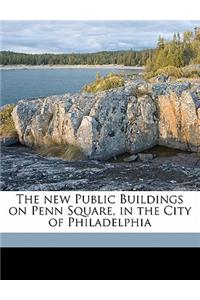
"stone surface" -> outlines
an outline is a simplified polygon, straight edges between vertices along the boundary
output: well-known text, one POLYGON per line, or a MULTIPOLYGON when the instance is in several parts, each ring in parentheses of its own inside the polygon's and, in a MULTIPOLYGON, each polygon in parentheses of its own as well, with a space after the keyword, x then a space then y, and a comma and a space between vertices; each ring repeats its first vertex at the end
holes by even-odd
POLYGON ((152 154, 139 153, 138 156, 141 161, 146 162, 150 161, 154 159, 154 155, 152 154))
POLYGON ((125 157, 123 160, 123 161, 128 162, 132 162, 137 160, 138 159, 138 155, 130 155, 132 156, 125 157))
POLYGON ((134 153, 145 150, 155 145, 158 139, 157 132, 156 107, 151 97, 146 95, 137 98, 133 95, 135 90, 139 85, 141 88, 144 82, 140 80, 129 83, 124 87, 94 94, 81 93, 73 95, 53 96, 43 99, 31 100, 22 100, 18 102, 12 114, 19 137, 20 142, 28 146, 35 146, 51 143, 66 143, 75 145, 79 147, 88 158, 95 159, 105 160, 125 152, 134 153))
POLYGON ((13 118, 19 137, 20 142, 28 146, 40 146, 46 144, 58 143, 71 144, 79 147, 86 157, 90 159, 106 160, 117 155, 124 153, 136 154, 152 147, 158 144, 194 152, 200 152, 200 89, 199 84, 187 82, 167 82, 149 83, 140 78, 138 79, 128 80, 123 87, 93 94, 83 93, 73 94, 75 95, 68 94, 60 96, 53 96, 42 99, 32 100, 20 100, 13 111, 13 118))
POLYGON ((200 110, 198 107, 198 100, 196 103, 191 92, 185 90, 180 96, 175 93, 171 93, 168 95, 158 97, 158 114, 159 140, 159 144, 184 150, 195 152, 200 152, 200 110))
POLYGON ((154 78, 155 83, 156 82, 158 82, 163 83, 168 81, 169 77, 168 75, 162 74, 157 76, 154 78))
POLYGON ((150 162, 152 163, 139 161, 133 162, 115 162, 83 161, 69 162, 57 158, 43 157, 39 155, 29 148, 21 146, 4 147, 4 145, 1 150, 1 190, 7 191, 11 190, 16 191, 58 191, 81 190, 101 190, 105 191, 118 190, 136 191, 139 190, 149 191, 168 190, 176 191, 185 190, 200 190, 200 157, 196 154, 179 153, 166 157, 157 157, 150 162))
POLYGON ((19 143, 19 141, 18 137, 0 137, 0 144, 5 146, 9 146, 14 145, 19 143))

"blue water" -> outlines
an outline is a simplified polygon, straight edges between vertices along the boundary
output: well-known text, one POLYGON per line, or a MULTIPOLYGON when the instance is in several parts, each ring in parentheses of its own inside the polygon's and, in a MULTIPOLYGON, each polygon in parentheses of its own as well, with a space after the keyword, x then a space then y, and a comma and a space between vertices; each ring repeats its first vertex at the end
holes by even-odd
POLYGON ((120 73, 118 72, 133 73, 138 72, 134 70, 98 69, 35 69, 29 70, 25 69, 23 70, 2 70, 1 73, 0 91, 1 89, 0 102, 1 106, 5 104, 12 103, 16 103, 18 100, 26 98, 45 97, 45 96, 62 94, 67 93, 74 93, 80 91, 83 86, 88 83, 94 80, 97 72, 104 76, 111 72, 120 73))

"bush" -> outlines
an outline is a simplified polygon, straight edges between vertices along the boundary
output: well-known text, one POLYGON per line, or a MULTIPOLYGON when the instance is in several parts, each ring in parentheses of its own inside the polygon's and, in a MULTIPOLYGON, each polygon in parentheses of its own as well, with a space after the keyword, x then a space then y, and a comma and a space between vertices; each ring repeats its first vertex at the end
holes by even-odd
POLYGON ((163 74, 168 76, 177 77, 175 78, 180 78, 184 76, 184 74, 181 68, 179 68, 172 66, 168 66, 166 67, 165 67, 158 69, 155 73, 156 76, 163 74))
POLYGON ((200 78, 200 70, 191 67, 179 68, 172 66, 166 66, 168 67, 161 68, 154 72, 152 71, 144 73, 144 79, 148 80, 156 76, 164 74, 164 75, 171 76, 177 78, 200 78))
POLYGON ((1 109, 0 112, 0 137, 4 137, 2 138, 9 137, 16 137, 17 135, 17 133, 14 124, 11 114, 13 110, 14 106, 15 105, 7 105, 1 109))
POLYGON ((124 86, 124 79, 122 75, 110 73, 105 77, 101 77, 98 75, 95 81, 85 86, 84 85, 83 91, 90 93, 95 93, 99 91, 103 91, 119 87, 124 86))
POLYGON ((190 69, 192 70, 184 70, 184 77, 189 78, 199 78, 200 76, 200 71, 198 70, 192 69, 194 70, 190 69))
POLYGON ((155 72, 151 71, 147 72, 145 72, 144 75, 144 79, 147 80, 152 78, 155 77, 155 72))

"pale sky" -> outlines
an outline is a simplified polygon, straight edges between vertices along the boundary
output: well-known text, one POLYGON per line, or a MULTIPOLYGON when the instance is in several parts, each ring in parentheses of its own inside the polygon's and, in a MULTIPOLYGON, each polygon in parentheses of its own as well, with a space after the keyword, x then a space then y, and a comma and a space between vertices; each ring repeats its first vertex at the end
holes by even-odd
POLYGON ((159 34, 165 38, 170 39, 175 31, 181 33, 188 30, 193 30, 195 26, 200 26, 200 21, 125 21, 38 21, 1 21, 1 50, 8 50, 17 52, 34 53, 67 53, 78 52, 82 53, 87 52, 93 52, 114 50, 127 50, 131 49, 138 50, 155 47, 159 34))

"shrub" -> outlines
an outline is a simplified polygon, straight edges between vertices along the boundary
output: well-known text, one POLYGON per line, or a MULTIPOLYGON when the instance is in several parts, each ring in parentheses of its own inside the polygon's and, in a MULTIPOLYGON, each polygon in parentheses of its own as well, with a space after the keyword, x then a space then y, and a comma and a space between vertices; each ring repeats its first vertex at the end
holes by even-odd
POLYGON ((172 66, 166 66, 168 67, 161 68, 154 72, 152 71, 144 73, 144 79, 146 79, 147 80, 159 75, 163 74, 169 76, 177 78, 200 78, 200 71, 199 69, 191 68, 179 68, 172 66))
POLYGON ((144 79, 147 80, 152 78, 155 77, 155 72, 151 71, 147 72, 145 72, 144 75, 144 79))
POLYGON ((0 112, 0 137, 13 137, 17 136, 17 133, 14 124, 11 114, 13 110, 14 106, 15 105, 7 105, 1 109, 0 112))
POLYGON ((163 74, 168 76, 177 77, 175 78, 180 78, 184 76, 183 72, 181 68, 179 68, 172 66, 169 66, 165 67, 158 69, 155 73, 156 76, 159 75, 163 74))
POLYGON ((100 80, 101 78, 101 76, 99 72, 97 72, 96 75, 96 80, 100 80))
POLYGON ((91 93, 95 93, 99 91, 103 91, 119 87, 124 86, 124 79, 122 75, 110 73, 105 77, 101 77, 97 76, 96 80, 89 84, 85 86, 84 86, 83 90, 86 92, 91 93))
POLYGON ((184 77, 189 78, 199 78, 200 76, 200 71, 198 70, 193 69, 189 70, 184 70, 184 77))

